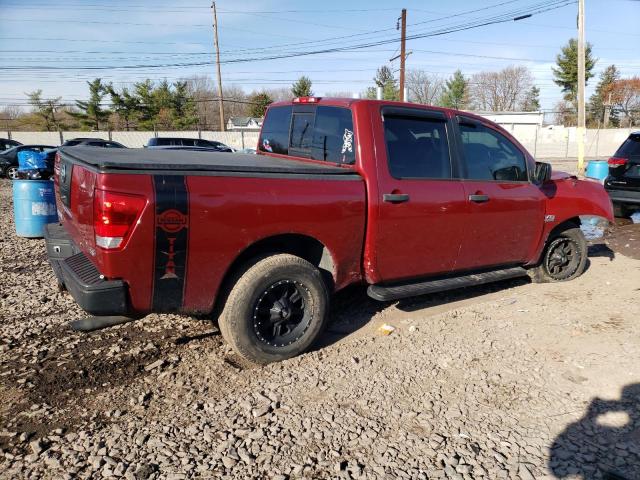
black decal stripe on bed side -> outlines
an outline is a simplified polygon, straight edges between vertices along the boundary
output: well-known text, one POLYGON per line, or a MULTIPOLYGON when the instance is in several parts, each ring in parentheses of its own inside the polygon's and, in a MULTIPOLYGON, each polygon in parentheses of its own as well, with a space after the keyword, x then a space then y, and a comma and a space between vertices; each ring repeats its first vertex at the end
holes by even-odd
POLYGON ((188 252, 188 229, 189 225, 188 192, 186 185, 186 177, 181 175, 153 175, 155 198, 155 232, 152 309, 158 312, 166 312, 179 311, 183 304, 184 292, 186 280, 186 268, 188 252))

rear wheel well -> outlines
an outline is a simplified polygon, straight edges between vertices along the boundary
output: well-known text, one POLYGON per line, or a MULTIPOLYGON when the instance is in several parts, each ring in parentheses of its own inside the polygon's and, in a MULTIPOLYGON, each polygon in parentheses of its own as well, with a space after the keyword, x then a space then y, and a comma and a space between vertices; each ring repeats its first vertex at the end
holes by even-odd
POLYGON ((333 291, 336 271, 332 255, 326 246, 315 238, 300 234, 283 234, 263 239, 249 246, 235 259, 227 270, 222 281, 214 304, 213 313, 214 317, 218 316, 230 291, 238 277, 239 270, 247 268, 249 263, 254 263, 257 259, 276 254, 290 254, 304 259, 319 269, 330 293, 333 291))

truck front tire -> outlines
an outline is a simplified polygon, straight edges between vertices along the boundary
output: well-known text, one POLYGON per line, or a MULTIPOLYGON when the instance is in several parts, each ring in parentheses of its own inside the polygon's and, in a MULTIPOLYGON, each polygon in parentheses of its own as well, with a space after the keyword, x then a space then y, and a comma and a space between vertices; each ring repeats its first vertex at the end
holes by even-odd
POLYGON ((308 261, 290 254, 277 254, 260 259, 238 272, 219 319, 219 327, 224 338, 242 357, 254 363, 265 364, 290 358, 300 354, 309 348, 323 331, 326 321, 329 293, 320 271, 308 261))
POLYGON ((535 267, 530 269, 528 273, 533 282, 538 283, 558 282, 571 280, 579 276, 585 271, 588 254, 588 246, 583 233, 580 228, 568 228, 568 229, 557 232, 550 236, 545 246, 540 264, 535 267))

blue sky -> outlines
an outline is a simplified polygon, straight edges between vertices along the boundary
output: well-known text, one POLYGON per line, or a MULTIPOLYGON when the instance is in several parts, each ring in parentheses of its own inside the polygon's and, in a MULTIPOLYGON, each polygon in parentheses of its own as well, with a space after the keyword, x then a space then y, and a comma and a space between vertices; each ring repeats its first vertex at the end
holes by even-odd
MULTIPOLYGON (((119 86, 146 78, 174 80, 196 74, 214 76, 213 55, 212 15, 209 0, 186 0, 182 2, 135 0, 61 0, 57 2, 42 0, 0 0, 0 50, 4 68, 0 72, 0 104, 24 104, 25 92, 42 89, 46 97, 62 96, 65 101, 86 98, 88 91, 85 81, 98 76, 119 86), (205 65, 151 68, 145 66, 200 63, 205 65), (78 69, 87 67, 103 67, 99 70, 78 69)), ((222 58, 226 62, 266 57, 285 53, 364 44, 397 37, 396 20, 404 6, 408 11, 408 35, 419 34, 554 2, 539 0, 451 0, 447 2, 406 1, 402 2, 370 0, 309 2, 282 0, 219 0, 217 4, 222 58)), ((562 95, 552 80, 551 67, 561 46, 575 35, 577 4, 572 4, 516 22, 510 21, 440 36, 410 40, 407 47, 412 52, 406 66, 448 76, 459 67, 467 76, 482 70, 496 70, 509 65, 524 65, 529 67, 541 92, 542 108, 551 110, 562 95)), ((377 66, 388 65, 397 70, 398 62, 388 63, 397 53, 399 42, 358 50, 287 58, 222 64, 223 84, 240 86, 247 92, 264 87, 287 87, 303 73, 313 80, 316 95, 339 91, 359 92, 370 86, 377 66)), ((640 0, 586 0, 586 39, 593 44, 598 72, 614 62, 625 76, 640 75, 640 60, 638 56, 640 0)), ((591 80, 587 90, 590 94, 598 78, 591 80)))

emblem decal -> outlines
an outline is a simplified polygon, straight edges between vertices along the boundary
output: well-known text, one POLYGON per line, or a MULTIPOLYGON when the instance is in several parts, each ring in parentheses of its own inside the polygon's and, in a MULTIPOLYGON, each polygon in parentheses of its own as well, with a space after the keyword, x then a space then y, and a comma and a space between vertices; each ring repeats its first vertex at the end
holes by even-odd
POLYGON ((163 230, 167 233, 176 233, 178 232, 187 226, 187 217, 181 212, 175 209, 169 209, 161 213, 157 218, 157 225, 163 230))

